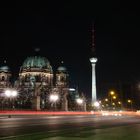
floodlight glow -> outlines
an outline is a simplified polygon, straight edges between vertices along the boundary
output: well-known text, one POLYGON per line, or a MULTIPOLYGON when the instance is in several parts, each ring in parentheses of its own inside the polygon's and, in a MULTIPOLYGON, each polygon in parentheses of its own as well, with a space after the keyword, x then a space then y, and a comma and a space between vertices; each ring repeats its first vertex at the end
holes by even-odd
POLYGON ((79 98, 75 101, 79 104, 82 104, 83 102, 83 100, 79 98))
POLYGON ((5 93, 6 96, 9 97, 16 97, 17 95, 17 91, 13 90, 6 90, 5 93))
POLYGON ((54 94, 53 94, 51 95, 50 96, 50 101, 55 102, 59 99, 58 95, 54 94))
POLYGON ((97 107, 101 106, 100 105, 99 102, 94 102, 94 106, 97 107))
POLYGON ((6 96, 9 97, 11 96, 11 91, 10 90, 6 90, 5 93, 6 96))
POLYGON ((11 94, 13 97, 17 96, 17 91, 11 91, 11 94))

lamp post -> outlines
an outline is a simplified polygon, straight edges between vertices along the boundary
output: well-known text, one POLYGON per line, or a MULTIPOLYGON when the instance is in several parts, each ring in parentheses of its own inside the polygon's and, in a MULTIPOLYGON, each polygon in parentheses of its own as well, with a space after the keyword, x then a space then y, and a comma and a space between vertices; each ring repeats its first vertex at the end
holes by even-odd
POLYGON ((113 96, 113 99, 116 99, 116 96, 113 96))
POLYGON ((76 100, 79 105, 81 105, 83 102, 83 100, 79 98, 76 100))
POLYGON ((94 104, 95 107, 99 107, 100 105, 100 103, 96 101, 94 104))
POLYGON ((79 107, 80 105, 80 109, 83 104, 83 99, 79 98, 77 99, 76 100, 76 101, 78 105, 79 107))
POLYGON ((132 104, 132 100, 128 99, 127 101, 131 106, 131 111, 133 109, 132 104))
POLYGON ((54 108, 56 111, 56 102, 58 101, 59 97, 57 94, 51 94, 49 100, 50 98, 50 102, 52 102, 52 106, 54 103, 54 108))
MULTIPOLYGON (((5 96, 9 99, 9 103, 11 104, 11 100, 17 97, 18 94, 16 90, 6 90, 4 94, 5 94, 5 96)), ((12 105, 10 105, 11 106, 9 107, 14 109, 15 105, 14 107, 14 102, 13 100, 12 105)))
POLYGON ((112 99, 116 99, 115 92, 114 91, 110 91, 109 93, 110 99, 111 108, 113 106, 112 101, 112 99))
POLYGON ((110 100, 112 105, 112 96, 116 93, 114 91, 110 91, 109 96, 110 94, 110 100))
POLYGON ((97 100, 95 103, 94 101, 93 107, 94 105, 94 110, 98 111, 100 108, 100 104, 97 100))
POLYGON ((108 98, 107 99, 106 97, 105 102, 108 102, 108 98))
POLYGON ((110 95, 114 95, 116 93, 114 91, 110 91, 110 95))
POLYGON ((120 109, 122 109, 122 102, 120 101, 118 101, 118 106, 119 104, 120 109))

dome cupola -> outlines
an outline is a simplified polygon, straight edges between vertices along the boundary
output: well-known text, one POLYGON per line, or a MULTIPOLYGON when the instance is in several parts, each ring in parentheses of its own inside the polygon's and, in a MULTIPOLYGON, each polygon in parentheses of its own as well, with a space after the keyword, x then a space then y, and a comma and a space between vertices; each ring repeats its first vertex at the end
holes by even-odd
POLYGON ((5 73, 10 72, 10 68, 7 66, 1 66, 0 68, 0 72, 7 72, 5 73))
POLYGON ((52 71, 52 68, 49 61, 44 57, 38 56, 30 56, 32 57, 27 57, 23 63, 23 64, 20 71, 37 71, 35 70, 39 71, 42 71, 47 70, 48 71, 52 71))

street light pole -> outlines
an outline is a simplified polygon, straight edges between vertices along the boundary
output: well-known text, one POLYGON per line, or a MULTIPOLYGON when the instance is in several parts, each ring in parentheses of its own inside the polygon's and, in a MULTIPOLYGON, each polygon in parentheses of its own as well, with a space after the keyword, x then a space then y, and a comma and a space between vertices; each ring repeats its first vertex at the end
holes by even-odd
POLYGON ((81 106, 83 105, 83 99, 79 98, 77 99, 76 100, 76 101, 78 105, 79 110, 81 110, 81 106))
POLYGON ((8 102, 9 106, 9 108, 12 109, 13 108, 14 110, 14 105, 13 101, 14 103, 14 99, 17 95, 18 94, 16 90, 6 90, 4 94, 6 94, 4 95, 8 98, 9 102, 8 100, 9 104, 8 102), (11 103, 11 101, 12 101, 12 102, 11 103))
POLYGON ((130 103, 131 109, 132 110, 133 110, 132 101, 133 100, 128 99, 127 102, 130 103))
POLYGON ((54 104, 54 109, 56 112, 56 103, 59 98, 60 97, 56 94, 51 94, 50 96, 50 100, 52 103, 53 106, 54 104))
POLYGON ((112 100, 112 99, 116 99, 115 92, 114 91, 110 91, 109 93, 111 105, 111 109, 113 107, 112 100))

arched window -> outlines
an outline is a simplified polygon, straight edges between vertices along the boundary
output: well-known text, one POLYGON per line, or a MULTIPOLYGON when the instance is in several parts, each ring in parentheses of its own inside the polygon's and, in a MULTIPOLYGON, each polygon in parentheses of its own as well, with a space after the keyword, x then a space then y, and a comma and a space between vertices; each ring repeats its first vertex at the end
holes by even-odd
POLYGON ((5 81, 5 77, 3 75, 2 77, 2 81, 5 81))
POLYGON ((37 82, 40 82, 40 76, 38 75, 36 75, 35 78, 37 82))
POLYGON ((65 78, 63 77, 61 77, 61 82, 64 82, 65 80, 65 78))

